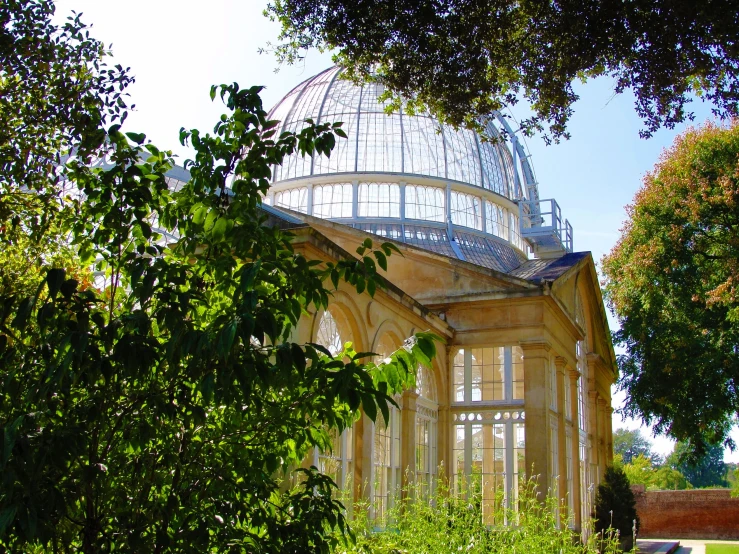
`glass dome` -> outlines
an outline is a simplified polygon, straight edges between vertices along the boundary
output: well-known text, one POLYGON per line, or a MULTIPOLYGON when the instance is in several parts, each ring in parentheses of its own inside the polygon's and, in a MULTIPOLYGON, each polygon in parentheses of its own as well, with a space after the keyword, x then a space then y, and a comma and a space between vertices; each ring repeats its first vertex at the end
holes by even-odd
POLYGON ((378 82, 359 86, 341 78, 342 69, 332 67, 305 81, 288 93, 270 112, 269 118, 281 121, 278 131, 300 131, 308 118, 317 123, 342 121, 348 139, 338 139, 330 156, 303 157, 296 153, 284 159, 282 165, 273 167, 272 185, 266 204, 338 222, 375 234, 500 271, 510 272, 527 259, 528 245, 522 237, 519 203, 539 194, 523 149, 513 136, 513 152, 496 126, 496 122, 505 127, 509 137, 514 135, 503 118, 494 113, 484 127, 488 140, 468 129, 456 129, 442 124, 427 113, 406 114, 403 108, 386 114, 387 102, 379 101, 384 89, 378 82))
MULTIPOLYGON (((409 115, 400 110, 390 114, 384 113, 388 103, 378 101, 384 90, 382 84, 374 83, 359 86, 340 78, 342 68, 332 67, 298 85, 273 108, 269 118, 282 121, 281 131, 298 131, 309 118, 318 123, 341 121, 349 140, 338 140, 330 158, 303 158, 298 155, 290 156, 274 173, 274 181, 338 173, 399 173, 453 180, 487 189, 514 200, 523 198, 521 187, 515 184, 512 155, 503 140, 491 142, 482 139, 474 132, 467 129, 456 129, 441 124, 427 113, 409 115)), ((485 127, 489 138, 501 137, 492 120, 485 127)))

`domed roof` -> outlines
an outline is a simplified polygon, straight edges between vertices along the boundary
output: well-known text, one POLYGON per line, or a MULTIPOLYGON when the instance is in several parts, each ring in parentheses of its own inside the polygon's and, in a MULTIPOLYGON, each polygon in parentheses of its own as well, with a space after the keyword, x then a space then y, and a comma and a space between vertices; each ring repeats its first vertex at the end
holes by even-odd
POLYGON ((539 252, 571 251, 571 226, 562 218, 554 200, 539 201, 537 184, 525 150, 505 118, 494 112, 483 126, 484 136, 467 129, 456 129, 443 124, 426 112, 408 114, 403 105, 387 114, 388 102, 380 100, 385 90, 379 82, 357 85, 341 77, 342 68, 332 67, 306 80, 291 91, 270 111, 269 118, 280 121, 278 131, 300 132, 308 118, 317 124, 341 122, 348 139, 339 138, 330 156, 302 156, 297 153, 286 157, 281 165, 273 167, 272 186, 262 202, 267 205, 320 218, 502 272, 511 272, 526 262, 530 247, 539 252), (550 211, 540 211, 540 202, 551 202, 550 211))
MULTIPOLYGON (((347 173, 392 173, 444 179, 481 187, 513 200, 523 199, 524 193, 514 177, 514 162, 505 140, 487 141, 468 129, 456 129, 441 124, 427 113, 406 114, 402 108, 390 114, 384 113, 388 103, 378 100, 384 91, 382 84, 372 83, 359 86, 341 78, 342 68, 332 67, 298 85, 273 108, 269 118, 282 121, 281 131, 299 131, 307 118, 319 123, 341 121, 349 140, 339 139, 330 157, 304 158, 296 154, 285 159, 281 167, 274 168, 273 182, 306 177, 347 173)), ((501 137, 492 119, 484 126, 488 138, 501 137)))

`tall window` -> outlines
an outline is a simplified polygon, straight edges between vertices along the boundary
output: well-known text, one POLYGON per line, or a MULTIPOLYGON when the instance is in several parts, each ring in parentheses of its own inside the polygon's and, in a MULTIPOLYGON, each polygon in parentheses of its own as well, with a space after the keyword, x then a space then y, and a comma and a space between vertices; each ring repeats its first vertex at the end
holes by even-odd
POLYGON ((482 502, 483 513, 487 523, 493 523, 493 512, 503 504, 514 509, 518 496, 518 480, 523 477, 525 465, 525 455, 524 412, 510 411, 485 410, 457 412, 453 414, 454 424, 452 454, 452 475, 454 490, 460 494, 479 494, 482 502))
POLYGON ((423 495, 430 495, 434 490, 438 464, 437 449, 438 407, 436 389, 431 373, 427 368, 420 366, 417 373, 417 382, 416 391, 419 395, 416 401, 417 406, 416 417, 416 443, 415 447, 416 465, 416 481, 420 488, 423 495))
POLYGON ((364 217, 400 218, 400 188, 398 184, 384 183, 359 183, 358 216, 364 217))
POLYGON ((557 397, 558 392, 557 387, 557 371, 556 364, 553 363, 552 360, 547 360, 550 368, 549 372, 550 376, 550 385, 549 389, 550 399, 550 408, 556 412, 558 408, 557 397))
MULTIPOLYGON (((381 521, 388 510, 392 505, 401 485, 401 463, 400 459, 401 443, 401 411, 393 406, 389 406, 390 420, 386 422, 382 414, 378 413, 374 426, 373 455, 373 472, 371 488, 373 514, 376 519, 381 521)), ((386 333, 376 345, 375 350, 381 360, 386 357, 395 350, 397 343, 386 333)))
POLYGON ((443 222, 445 221, 445 190, 438 187, 430 187, 415 185, 406 185, 405 190, 405 215, 406 219, 414 219, 443 222))
POLYGON ((275 193, 275 206, 282 207, 307 214, 308 202, 308 191, 306 187, 302 187, 275 193))
POLYGON ((521 348, 517 346, 506 346, 502 347, 459 349, 453 360, 453 403, 500 402, 510 402, 523 400, 523 354, 521 348))
POLYGON ((577 364, 580 374, 577 385, 578 399, 579 427, 582 432, 587 432, 587 409, 585 385, 587 374, 587 364, 584 349, 584 342, 579 340, 576 344, 577 364))
MULTIPOLYGON (((333 428, 332 432, 331 449, 322 452, 316 449, 314 453, 314 463, 321 472, 331 476, 341 490, 350 486, 353 473, 353 431, 350 426, 340 434, 333 428)), ((316 342, 327 348, 334 356, 343 350, 343 342, 336 320, 330 310, 325 310, 319 322, 316 334, 316 342)))
POLYGON ((353 192, 353 185, 349 183, 337 184, 319 186, 315 186, 313 190, 313 215, 320 218, 352 218, 353 192))
POLYGON ((372 487, 372 502, 375 518, 381 520, 393 504, 401 483, 401 470, 400 459, 401 437, 400 429, 401 423, 401 413, 395 406, 390 406, 390 421, 386 422, 382 414, 378 413, 374 428, 373 459, 374 471, 372 487))
POLYGON ((463 226, 479 230, 482 229, 481 209, 480 200, 478 197, 454 191, 451 192, 451 215, 452 223, 463 226))
POLYGON ((353 470, 353 429, 350 427, 340 434, 336 430, 332 428, 331 435, 332 442, 330 450, 324 451, 318 451, 317 448, 315 453, 317 460, 315 464, 321 472, 331 477, 337 484, 340 489, 348 489, 351 485, 353 470))

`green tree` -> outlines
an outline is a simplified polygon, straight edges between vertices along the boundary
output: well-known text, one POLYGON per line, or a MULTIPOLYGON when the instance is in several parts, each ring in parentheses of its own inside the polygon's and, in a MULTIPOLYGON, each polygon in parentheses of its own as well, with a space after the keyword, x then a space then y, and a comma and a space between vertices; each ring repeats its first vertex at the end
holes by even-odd
POLYGON ((621 468, 612 465, 607 467, 602 480, 597 489, 595 503, 595 531, 606 535, 610 529, 617 533, 627 550, 631 550, 632 527, 636 525, 638 531, 639 519, 636 510, 636 501, 627 476, 621 468))
POLYGON ((657 490, 684 490, 692 487, 684 475, 677 470, 666 465, 656 466, 653 460, 645 457, 642 455, 638 455, 632 459, 631 463, 624 464, 619 454, 614 457, 614 465, 621 468, 626 475, 628 480, 631 485, 640 484, 645 485, 648 489, 657 490))
POLYGON ((704 455, 700 456, 697 460, 691 456, 692 450, 690 446, 682 442, 678 442, 673 452, 667 459, 667 464, 684 475, 695 488, 712 487, 723 487, 727 486, 726 476, 727 468, 723 460, 724 454, 723 448, 719 445, 710 446, 704 455))
POLYGON ((78 273, 80 265, 62 233, 61 224, 55 220, 63 205, 64 190, 61 177, 62 159, 72 151, 79 158, 89 160, 97 151, 105 135, 100 127, 126 118, 126 88, 133 80, 123 68, 107 66, 104 45, 90 36, 88 30, 76 14, 61 25, 52 22, 55 9, 52 0, 8 0, 0 4, 0 255, 0 292, 7 295, 27 287, 38 287, 43 265, 53 260, 55 265, 75 272, 76 277, 89 280, 78 273))
POLYGON ((606 299, 621 324, 614 340, 625 348, 625 354, 619 358, 620 387, 628 392, 625 413, 655 425, 657 432, 667 433, 701 451, 707 443, 731 442, 728 435, 739 409, 739 397, 734 384, 739 380, 739 288, 739 124, 734 122, 724 127, 712 124, 689 130, 679 137, 644 180, 644 184, 627 210, 629 218, 615 247, 603 260, 606 299))
POLYGON ((56 8, 51 0, 6 0, 0 7, 0 185, 20 184, 38 192, 47 187, 55 174, 62 156, 73 149, 81 156, 94 153, 104 135, 101 131, 102 124, 124 119, 126 114, 125 89, 133 80, 121 66, 107 66, 104 45, 89 35, 89 31, 76 14, 60 26, 51 21, 56 8))
POLYGON ((640 455, 648 459, 652 459, 651 444, 648 438, 644 437, 639 430, 631 430, 624 428, 619 428, 613 434, 613 448, 614 454, 621 454, 624 464, 630 464, 635 457, 640 455))
POLYGON ((692 115, 685 109, 694 94, 712 103, 720 114, 736 114, 739 88, 735 67, 739 59, 736 6, 733 2, 651 1, 643 2, 598 1, 520 2, 509 0, 422 0, 410 3, 381 0, 350 2, 339 0, 273 0, 266 13, 282 23, 281 43, 275 48, 282 59, 294 62, 308 46, 337 50, 337 60, 365 79, 375 69, 390 92, 412 99, 414 104, 427 106, 436 116, 455 125, 470 124, 500 108, 526 98, 536 115, 522 124, 526 130, 540 129, 546 121, 551 138, 566 136, 566 125, 577 97, 572 82, 602 75, 613 79, 616 94, 631 88, 636 96, 636 111, 646 124, 642 133, 647 136, 662 126, 670 127, 692 115))
POLYGON ((70 231, 85 259, 94 259, 109 278, 105 290, 83 289, 60 268, 49 267, 42 288, 32 297, 4 297, 0 317, 0 418, 4 443, 0 489, 0 544, 11 550, 27 550, 35 545, 60 551, 241 552, 328 551, 334 529, 344 530, 343 509, 333 495, 334 483, 314 469, 298 471, 298 487, 281 489, 278 477, 298 466, 311 447, 329 448, 331 429, 345 429, 364 411, 373 420, 380 409, 387 420, 390 395, 413 385, 413 368, 435 355, 433 336, 422 333, 380 365, 360 361, 368 355, 354 352, 349 343, 335 359, 323 347, 291 343, 290 334, 303 312, 327 307, 330 293, 323 282, 349 281, 359 292, 381 285, 377 272, 395 248, 387 243, 374 251, 369 240, 357 250, 360 258, 325 264, 293 253, 289 235, 265 225, 259 211, 260 195, 267 191, 271 166, 293 151, 328 154, 341 128, 326 124, 274 137, 275 122, 267 121, 257 88, 241 90, 235 85, 220 88, 230 113, 217 124, 214 136, 182 131, 181 138, 195 147, 196 159, 188 164, 193 178, 178 192, 169 192, 164 177, 172 159, 136 133, 124 134, 114 125, 107 133, 109 167, 91 167, 78 159, 68 162, 68 178, 84 193, 75 202, 70 231), (164 244, 152 222, 180 238, 170 246, 164 244))

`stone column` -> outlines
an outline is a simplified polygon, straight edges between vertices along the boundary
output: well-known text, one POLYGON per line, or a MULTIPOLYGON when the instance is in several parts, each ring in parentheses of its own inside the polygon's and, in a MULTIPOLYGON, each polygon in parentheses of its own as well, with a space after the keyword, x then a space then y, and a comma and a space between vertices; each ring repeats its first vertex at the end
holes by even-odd
POLYGON ((418 393, 413 390, 406 390, 402 396, 401 448, 401 485, 403 489, 402 495, 405 496, 407 485, 415 482, 416 470, 415 448, 416 436, 415 438, 418 393))
POLYGON ((369 470, 364 467, 371 468, 371 463, 367 466, 365 466, 366 459, 365 454, 365 444, 371 449, 371 420, 363 413, 357 422, 353 425, 353 445, 352 458, 353 470, 351 474, 347 473, 347 478, 352 478, 353 497, 355 502, 359 500, 363 497, 363 490, 365 487, 365 480, 369 480, 369 470))
POLYGON ((588 389, 588 415, 587 430, 590 441, 591 440, 593 448, 591 463, 599 464, 598 431, 597 403, 598 393, 593 389, 588 389))
POLYGON ((568 504, 567 499, 568 494, 567 477, 567 468, 565 407, 564 397, 566 359, 558 355, 554 360, 556 371, 557 393, 558 421, 558 439, 559 445, 558 449, 559 479, 558 485, 559 493, 559 499, 562 510, 563 522, 567 517, 567 508, 568 504))
POLYGON ((609 464, 612 463, 614 455, 613 452, 613 436, 612 421, 612 417, 614 410, 609 404, 606 410, 607 441, 607 451, 606 453, 609 464))
POLYGON ((607 401, 599 395, 598 400, 598 413, 599 423, 598 430, 599 460, 600 474, 603 475, 606 467, 613 461, 606 458, 607 444, 606 446, 607 439, 607 428, 605 416, 607 401))
POLYGON ((582 530, 581 511, 581 503, 580 490, 583 485, 580 481, 579 437, 579 407, 577 383, 581 373, 575 369, 569 369, 567 372, 570 389, 571 407, 572 435, 573 482, 573 519, 575 530, 582 530))
POLYGON ((361 423, 361 438, 359 432, 358 427, 355 427, 355 450, 357 458, 361 463, 355 465, 354 479, 356 484, 355 489, 355 499, 360 499, 369 500, 371 495, 371 488, 374 477, 374 458, 373 454, 374 432, 375 425, 367 415, 363 414, 357 426, 361 423))
POLYGON ((550 347, 547 342, 524 342, 520 343, 524 356, 524 405, 526 417, 525 422, 525 454, 526 474, 530 477, 537 476, 537 496, 543 502, 550 487, 548 465, 550 453, 548 412, 549 410, 548 387, 549 373, 549 355, 550 347))

